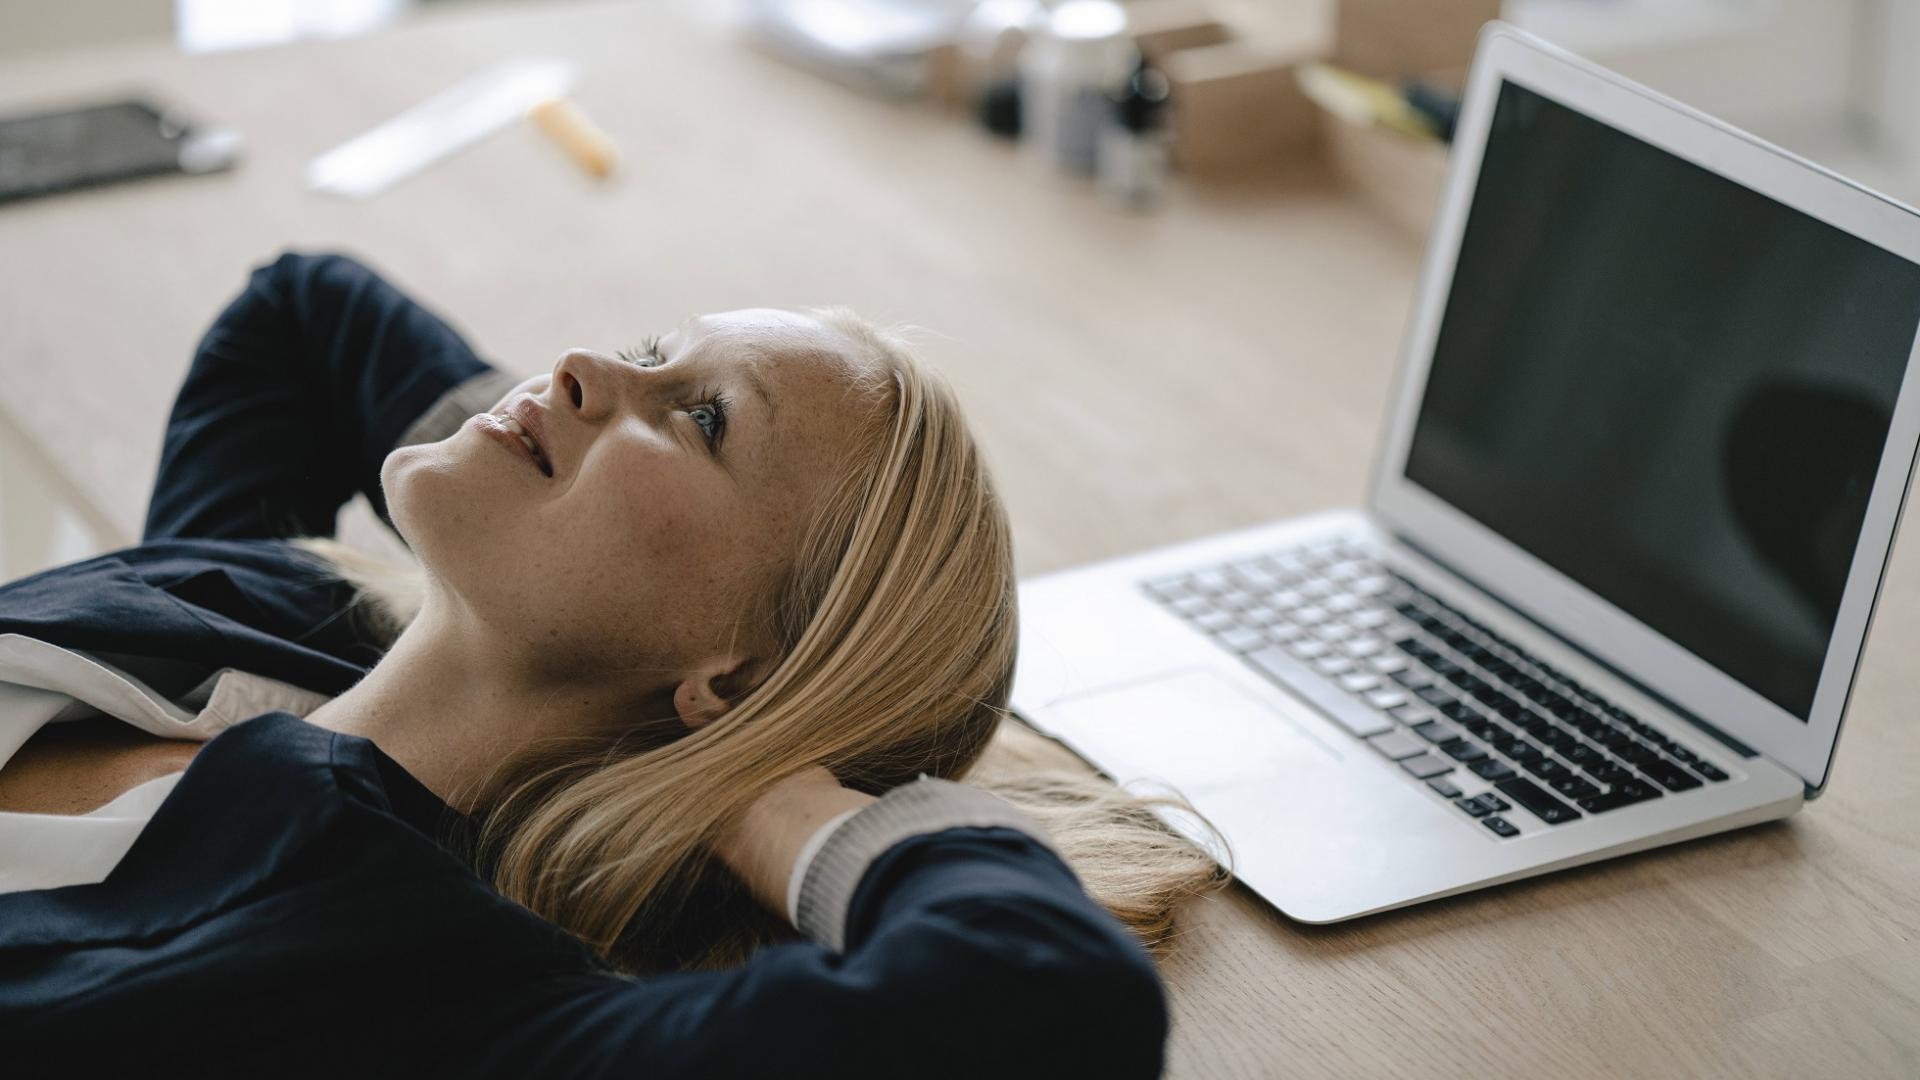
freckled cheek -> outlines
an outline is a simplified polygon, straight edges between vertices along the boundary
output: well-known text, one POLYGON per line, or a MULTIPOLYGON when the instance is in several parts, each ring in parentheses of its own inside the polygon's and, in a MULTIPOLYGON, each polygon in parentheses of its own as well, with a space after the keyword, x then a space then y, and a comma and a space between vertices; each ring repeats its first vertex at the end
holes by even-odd
POLYGON ((724 560, 733 531, 717 512, 701 505, 699 498, 656 491, 645 498, 622 505, 602 504, 592 516, 577 521, 572 544, 578 564, 600 568, 600 577, 625 593, 669 593, 684 584, 696 584, 704 571, 724 560))

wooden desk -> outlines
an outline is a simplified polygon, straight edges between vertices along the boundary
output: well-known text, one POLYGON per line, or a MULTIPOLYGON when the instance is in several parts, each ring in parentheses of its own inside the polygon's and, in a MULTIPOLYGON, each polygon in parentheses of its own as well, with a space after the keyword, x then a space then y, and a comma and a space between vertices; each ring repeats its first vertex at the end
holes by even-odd
MULTIPOLYGON (((250 160, 234 174, 131 185, 0 210, 0 405, 127 534, 136 536, 167 410, 199 333, 252 267, 287 246, 354 250, 445 314, 506 369, 546 370, 568 344, 621 345, 700 310, 832 302, 930 328, 921 347, 957 384, 1006 490, 1026 574, 1359 499, 1420 251, 1309 164, 1233 188, 1177 191, 1163 214, 1127 217, 965 124, 929 110, 872 102, 747 49, 696 0, 448 14, 375 37, 185 60, 162 49, 118 48, 0 65, 0 109, 142 86, 249 136, 250 160), (301 171, 312 156, 495 60, 530 53, 575 57, 587 73, 577 99, 621 144, 624 169, 610 185, 591 181, 523 124, 361 203, 307 193, 301 171)), ((1238 888, 1187 910, 1184 942, 1165 968, 1177 1009, 1170 1076, 1311 1075, 1912 1075, 1920 1070, 1920 845, 1920 728, 1903 714, 1920 696, 1920 609, 1912 543, 1892 566, 1829 795, 1789 820, 1334 927, 1297 926, 1238 888)))

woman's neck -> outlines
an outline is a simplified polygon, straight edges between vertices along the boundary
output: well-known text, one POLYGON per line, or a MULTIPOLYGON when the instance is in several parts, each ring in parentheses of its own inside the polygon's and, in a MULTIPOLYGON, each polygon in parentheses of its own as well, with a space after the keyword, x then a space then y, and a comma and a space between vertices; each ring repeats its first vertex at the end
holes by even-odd
POLYGON ((536 737, 559 734, 596 721, 595 713, 616 711, 591 693, 566 687, 532 685, 498 641, 472 631, 477 624, 446 612, 442 605, 430 600, 378 663, 358 683, 305 717, 309 723, 369 739, 438 797, 459 811, 471 813, 474 793, 495 766, 536 737))

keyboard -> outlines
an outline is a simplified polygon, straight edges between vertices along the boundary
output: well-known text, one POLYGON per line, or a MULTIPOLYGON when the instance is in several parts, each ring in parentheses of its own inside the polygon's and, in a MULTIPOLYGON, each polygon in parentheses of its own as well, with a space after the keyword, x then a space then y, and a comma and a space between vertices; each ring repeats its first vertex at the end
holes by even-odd
POLYGON ((1146 594, 1235 654, 1258 673, 1313 703, 1347 731, 1501 839, 1527 833, 1507 817, 1518 806, 1545 826, 1555 826, 1729 779, 1728 772, 1410 581, 1352 539, 1336 538, 1141 582, 1146 594))

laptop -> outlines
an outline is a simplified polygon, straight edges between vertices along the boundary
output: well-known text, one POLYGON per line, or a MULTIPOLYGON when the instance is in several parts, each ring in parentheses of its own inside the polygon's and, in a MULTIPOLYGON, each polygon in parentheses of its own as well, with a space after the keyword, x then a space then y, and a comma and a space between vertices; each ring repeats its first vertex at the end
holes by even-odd
MULTIPOLYGON (((1920 333, 1920 213, 1498 22, 1482 32, 1364 506, 1268 524, 1024 581, 1013 711, 1129 789, 1176 788, 1227 839, 1236 876, 1291 918, 1313 924, 1343 920, 1786 816, 1823 791, 1920 441, 1920 391, 1910 377, 1920 333)), ((1196 841, 1205 836, 1183 813, 1161 818, 1196 841)))

